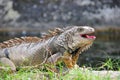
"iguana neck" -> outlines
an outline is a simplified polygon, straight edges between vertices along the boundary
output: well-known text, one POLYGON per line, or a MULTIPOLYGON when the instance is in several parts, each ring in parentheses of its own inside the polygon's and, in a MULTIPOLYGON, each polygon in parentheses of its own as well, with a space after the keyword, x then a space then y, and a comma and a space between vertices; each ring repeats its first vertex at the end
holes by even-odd
POLYGON ((54 54, 58 52, 65 53, 63 52, 67 49, 63 46, 60 46, 57 42, 57 40, 58 36, 54 36, 54 37, 49 39, 46 43, 47 44, 46 47, 47 45, 47 49, 48 47, 52 54, 53 53, 54 54))

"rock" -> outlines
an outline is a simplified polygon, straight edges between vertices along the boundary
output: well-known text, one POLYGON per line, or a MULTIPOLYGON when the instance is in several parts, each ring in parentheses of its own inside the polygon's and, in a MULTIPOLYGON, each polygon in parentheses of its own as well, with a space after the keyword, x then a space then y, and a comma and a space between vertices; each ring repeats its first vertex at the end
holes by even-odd
POLYGON ((66 74, 68 78, 68 75, 70 80, 75 80, 80 78, 80 80, 82 79, 85 80, 97 80, 95 79, 99 78, 99 80, 104 80, 102 79, 109 80, 119 80, 120 78, 120 71, 113 71, 107 70, 109 71, 105 70, 98 71, 87 69, 89 68, 79 68, 75 69, 76 68, 69 70, 68 74, 66 74))
POLYGON ((96 25, 100 26, 107 25, 120 26, 120 14, 119 16, 120 10, 120 1, 118 0, 108 0, 110 1, 101 0, 95 1, 97 0, 67 0, 63 1, 55 0, 50 1, 38 0, 1 0, 0 3, 1 8, 0 11, 0 27, 38 27, 40 28, 45 27, 46 30, 49 27, 53 28, 54 27, 60 25, 64 26, 67 25, 89 25, 93 26, 93 24, 96 28, 96 25), (48 25, 45 24, 47 23, 48 25))
POLYGON ((13 3, 14 2, 10 1, 6 4, 6 7, 4 8, 6 12, 5 16, 4 17, 4 21, 10 21, 10 20, 14 21, 20 17, 20 15, 17 11, 13 10, 13 3))
POLYGON ((111 80, 119 80, 120 75, 120 71, 92 71, 93 74, 103 77, 108 76, 110 76, 111 80))

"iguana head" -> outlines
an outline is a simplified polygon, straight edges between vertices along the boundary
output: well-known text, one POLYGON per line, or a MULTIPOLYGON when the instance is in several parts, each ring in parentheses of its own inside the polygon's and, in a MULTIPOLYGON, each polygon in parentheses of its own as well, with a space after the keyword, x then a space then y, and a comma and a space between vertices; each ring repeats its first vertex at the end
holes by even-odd
POLYGON ((80 48, 84 48, 81 50, 84 50, 88 48, 90 46, 91 46, 96 37, 91 35, 91 34, 95 32, 94 28, 87 26, 75 26, 73 27, 72 27, 68 29, 67 29, 58 37, 57 42, 58 44, 62 46, 66 49, 70 49, 74 51, 74 50, 80 48))

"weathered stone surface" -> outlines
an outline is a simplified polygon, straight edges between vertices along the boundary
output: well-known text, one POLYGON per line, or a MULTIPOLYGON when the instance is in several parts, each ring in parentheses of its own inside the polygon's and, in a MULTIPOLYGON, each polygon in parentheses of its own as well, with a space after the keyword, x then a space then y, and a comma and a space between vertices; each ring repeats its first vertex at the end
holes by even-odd
MULTIPOLYGON (((101 70, 101 71, 97 71, 97 70, 89 70, 88 68, 81 68, 81 67, 78 68, 78 67, 75 68, 74 69, 69 70, 68 74, 71 74, 71 76, 69 76, 69 78, 74 80, 75 78, 78 77, 78 74, 82 74, 81 77, 86 76, 86 78, 85 78, 87 80, 88 79, 88 80, 92 80, 92 79, 97 80, 98 77, 100 79, 102 80, 104 79, 107 80, 108 79, 108 80, 120 80, 120 71, 112 71, 112 70, 101 70), (82 75, 84 75, 82 76, 82 75)), ((80 75, 79 76, 80 77, 80 75)), ((83 78, 84 79, 84 78, 83 78)))
POLYGON ((0 3, 0 27, 38 27, 40 28, 45 27, 46 29, 49 28, 58 26, 71 25, 93 25, 96 27, 95 25, 104 26, 102 25, 107 25, 120 26, 120 14, 119 16, 120 10, 120 1, 118 0, 96 0, 64 0, 50 0, 52 1, 46 0, 1 0, 0 3))
POLYGON ((120 78, 120 71, 92 71, 93 74, 103 77, 108 76, 110 76, 111 80, 119 80, 120 78))

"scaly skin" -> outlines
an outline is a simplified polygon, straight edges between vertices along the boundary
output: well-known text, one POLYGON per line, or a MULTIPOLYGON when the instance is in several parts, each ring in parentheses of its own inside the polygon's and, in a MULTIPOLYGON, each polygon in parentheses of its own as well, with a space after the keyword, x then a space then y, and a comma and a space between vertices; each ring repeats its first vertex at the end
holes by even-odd
MULTIPOLYGON (((9 65, 12 71, 16 71, 17 66, 18 67, 25 66, 34 66, 46 64, 52 64, 56 65, 57 62, 62 61, 64 62, 67 68, 73 68, 77 61, 80 53, 85 50, 92 45, 92 44, 95 39, 95 37, 93 36, 89 36, 85 34, 90 34, 94 32, 94 29, 90 27, 86 26, 71 26, 71 27, 63 29, 63 32, 60 33, 49 38, 45 40, 34 42, 30 42, 26 43, 27 42, 21 42, 20 44, 16 44, 12 46, 3 48, 0 49, 0 62, 4 65, 9 65)), ((1 68, 2 70, 2 67, 1 68)))

